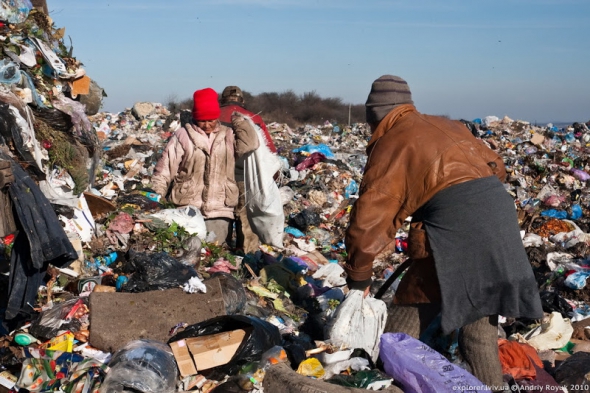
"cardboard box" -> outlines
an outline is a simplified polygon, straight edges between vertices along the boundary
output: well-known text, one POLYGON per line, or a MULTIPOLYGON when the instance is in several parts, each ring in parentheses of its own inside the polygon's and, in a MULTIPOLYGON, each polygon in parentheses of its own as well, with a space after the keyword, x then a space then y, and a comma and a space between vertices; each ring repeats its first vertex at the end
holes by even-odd
POLYGON ((180 370, 182 366, 181 376, 191 375, 203 370, 207 370, 219 366, 227 364, 232 358, 246 336, 247 332, 243 329, 236 330, 186 339, 177 341, 170 344, 180 370), (192 356, 193 365, 187 356, 189 351, 192 356), (195 371, 192 367, 197 367, 195 371), (185 348, 189 349, 186 352, 185 348))
POLYGON ((179 370, 181 376, 184 377, 192 375, 197 374, 197 371, 193 360, 190 354, 185 340, 180 340, 169 344, 171 348, 177 363, 179 370))

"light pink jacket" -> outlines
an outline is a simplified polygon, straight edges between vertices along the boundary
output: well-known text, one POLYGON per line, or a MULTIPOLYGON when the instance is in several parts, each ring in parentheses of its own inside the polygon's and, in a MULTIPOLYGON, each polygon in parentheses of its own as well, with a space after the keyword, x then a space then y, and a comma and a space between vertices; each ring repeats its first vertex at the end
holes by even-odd
MULTIPOLYGON (((230 128, 219 124, 209 139, 206 133, 196 126, 187 123, 185 127, 181 128, 172 136, 155 168, 152 180, 152 188, 161 195, 167 195, 170 201, 177 205, 192 205, 200 209, 205 218, 234 218, 234 208, 238 203, 239 191, 234 176, 236 151, 234 131, 230 128)), ((248 132, 247 149, 238 153, 243 154, 255 150, 258 146, 258 140, 254 129, 252 133, 248 132)))

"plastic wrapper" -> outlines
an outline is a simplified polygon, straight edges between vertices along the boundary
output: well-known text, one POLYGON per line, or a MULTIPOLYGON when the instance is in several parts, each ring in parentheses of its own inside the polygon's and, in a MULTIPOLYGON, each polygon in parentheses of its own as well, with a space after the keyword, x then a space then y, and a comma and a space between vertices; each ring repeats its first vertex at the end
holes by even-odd
POLYGON ((75 333, 80 330, 82 323, 79 318, 75 317, 77 311, 83 307, 87 309, 87 298, 80 298, 76 297, 63 302, 55 304, 52 308, 41 313, 35 321, 34 320, 29 329, 30 334, 39 339, 50 339, 57 336, 61 333, 68 330, 75 333))
POLYGON ((297 373, 305 376, 310 377, 320 378, 324 376, 325 372, 322 365, 317 358, 309 358, 298 365, 297 373))
POLYGON ((261 319, 239 315, 232 315, 230 316, 220 316, 188 327, 182 332, 174 336, 168 341, 169 343, 184 339, 203 336, 240 329, 246 330, 247 334, 243 341, 230 361, 225 365, 220 366, 212 370, 218 372, 211 374, 209 378, 222 377, 226 375, 235 375, 240 369, 244 365, 249 362, 259 361, 264 352, 277 345, 281 345, 281 336, 277 327, 261 319))
MULTIPOLYGON (((329 365, 324 368, 325 372, 324 378, 328 379, 337 374, 340 374, 341 372, 349 369, 354 371, 369 370, 369 360, 362 358, 351 358, 346 360, 334 363, 329 365)), ((361 387, 360 385, 356 387, 361 387)))
POLYGON ((166 253, 158 253, 154 254, 142 253, 135 253, 130 255, 130 263, 133 273, 128 282, 121 288, 122 292, 144 292, 152 290, 159 290, 180 287, 186 283, 193 277, 199 276, 194 268, 183 264, 166 253))
POLYGON ((491 390, 475 377, 465 370, 451 363, 442 355, 418 340, 403 333, 385 333, 381 338, 380 346, 381 350, 381 357, 387 374, 403 385, 403 392, 408 393, 450 393, 458 391, 475 393, 480 392, 490 392, 491 390))
POLYGON ((176 392, 176 383, 178 372, 175 359, 170 348, 163 343, 151 340, 137 340, 129 343, 123 348, 114 354, 109 364, 110 369, 98 393, 131 392, 136 393, 140 392, 145 393, 151 392, 158 393, 171 393, 176 392))

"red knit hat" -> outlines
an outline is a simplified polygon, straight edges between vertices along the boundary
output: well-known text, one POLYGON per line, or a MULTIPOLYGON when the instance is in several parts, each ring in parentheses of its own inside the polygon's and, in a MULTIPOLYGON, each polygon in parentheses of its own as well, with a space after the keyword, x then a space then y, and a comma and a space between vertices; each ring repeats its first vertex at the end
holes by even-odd
POLYGON ((220 114, 220 107, 218 101, 218 94, 211 88, 206 88, 204 89, 195 91, 193 95, 194 104, 192 113, 193 119, 198 121, 209 120, 215 120, 219 118, 220 114))

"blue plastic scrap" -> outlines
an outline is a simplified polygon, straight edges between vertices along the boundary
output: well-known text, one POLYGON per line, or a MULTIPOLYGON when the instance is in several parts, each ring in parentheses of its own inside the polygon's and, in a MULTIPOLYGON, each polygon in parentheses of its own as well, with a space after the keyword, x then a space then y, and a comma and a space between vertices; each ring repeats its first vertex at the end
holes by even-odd
POLYGON ((291 152, 298 153, 305 153, 312 154, 317 152, 323 154, 326 158, 331 159, 335 159, 335 156, 331 150, 327 145, 323 144, 314 145, 308 144, 295 149, 291 152))
POLYGON ((348 186, 345 189, 345 198, 349 199, 351 195, 356 195, 359 189, 358 183, 353 179, 352 179, 348 186))

